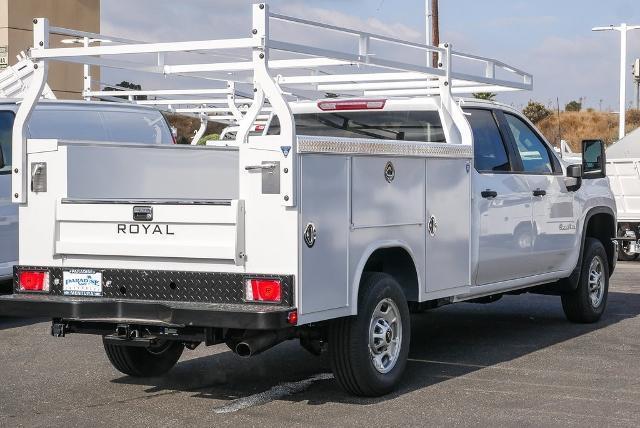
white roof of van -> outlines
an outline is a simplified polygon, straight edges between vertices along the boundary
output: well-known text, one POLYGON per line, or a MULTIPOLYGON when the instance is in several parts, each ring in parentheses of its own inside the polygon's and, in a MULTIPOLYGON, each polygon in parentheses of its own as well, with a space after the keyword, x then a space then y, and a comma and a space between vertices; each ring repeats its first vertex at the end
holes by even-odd
POLYGON ((640 158, 640 127, 634 131, 630 133, 620 140, 609 147, 606 153, 608 160, 615 159, 636 158, 640 158))

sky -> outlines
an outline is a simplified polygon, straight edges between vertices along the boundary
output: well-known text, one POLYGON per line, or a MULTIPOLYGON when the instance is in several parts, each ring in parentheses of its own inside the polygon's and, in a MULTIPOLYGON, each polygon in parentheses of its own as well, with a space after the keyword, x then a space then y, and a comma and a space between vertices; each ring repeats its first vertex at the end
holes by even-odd
MULTIPOLYGON (((521 107, 530 99, 554 106, 558 97, 561 107, 572 100, 583 98, 584 107, 614 111, 618 110, 620 34, 614 31, 593 33, 591 27, 624 23, 640 25, 640 0, 440 0, 441 41, 452 43, 455 50, 495 58, 531 73, 534 77, 534 92, 499 95, 498 100, 521 107)), ((209 39, 225 37, 246 37, 251 27, 250 0, 102 0, 102 33, 146 41, 167 41, 209 39)), ((274 0, 269 2, 272 11, 341 26, 345 26, 419 42, 425 39, 424 0, 274 0)), ((633 59, 640 58, 640 30, 629 32, 627 102, 635 101, 635 87, 630 76, 633 59)), ((285 37, 295 40, 303 38, 298 27, 285 30, 285 37)), ((154 84, 149 80, 147 87, 154 84)), ((141 83, 145 86, 144 76, 141 83)))

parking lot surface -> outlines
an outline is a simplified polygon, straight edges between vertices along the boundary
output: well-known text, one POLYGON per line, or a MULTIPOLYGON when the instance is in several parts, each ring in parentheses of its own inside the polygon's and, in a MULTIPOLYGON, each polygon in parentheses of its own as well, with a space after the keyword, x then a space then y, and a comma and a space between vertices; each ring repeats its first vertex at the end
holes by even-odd
POLYGON ((283 344, 252 359, 240 359, 223 345, 186 352, 176 367, 166 377, 141 380, 122 375, 110 366, 98 337, 74 335, 58 339, 49 336, 49 321, 0 318, 0 426, 165 426, 188 425, 217 426, 473 426, 640 426, 640 263, 619 263, 612 281, 607 311, 602 321, 594 325, 572 325, 565 320, 558 297, 530 295, 508 296, 494 304, 458 304, 414 316, 410 360, 401 389, 389 396, 377 399, 354 398, 344 393, 330 374, 327 359, 311 356, 294 342, 283 344))

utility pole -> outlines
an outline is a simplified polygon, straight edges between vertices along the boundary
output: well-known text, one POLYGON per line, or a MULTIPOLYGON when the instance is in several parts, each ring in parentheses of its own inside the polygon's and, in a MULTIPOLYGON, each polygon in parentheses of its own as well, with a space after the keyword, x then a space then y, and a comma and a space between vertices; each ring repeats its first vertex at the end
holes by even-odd
MULTIPOLYGON (((439 46, 440 42, 439 21, 439 0, 431 0, 431 13, 432 17, 431 22, 431 41, 434 46, 439 46)), ((433 68, 438 68, 438 57, 436 53, 433 53, 432 64, 433 68)))
POLYGON ((634 79, 636 86, 636 109, 640 111, 640 58, 635 60, 633 68, 633 73, 634 79))
MULTIPOLYGON (((438 46, 440 41, 439 34, 439 15, 438 0, 425 0, 426 24, 426 45, 438 46)), ((438 69, 438 54, 434 52, 427 55, 427 65, 438 69)))
POLYGON ((620 96, 619 129, 619 139, 622 139, 626 134, 625 130, 626 124, 626 93, 627 65, 627 35, 628 31, 640 29, 640 25, 635 25, 631 26, 624 23, 617 27, 612 25, 608 27, 596 27, 591 30, 594 31, 618 31, 621 35, 621 43, 620 82, 620 96))

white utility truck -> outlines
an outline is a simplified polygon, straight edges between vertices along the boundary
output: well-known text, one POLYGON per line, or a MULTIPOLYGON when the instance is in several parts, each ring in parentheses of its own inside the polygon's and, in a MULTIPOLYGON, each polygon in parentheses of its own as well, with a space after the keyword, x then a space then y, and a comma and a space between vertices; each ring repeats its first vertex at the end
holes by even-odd
POLYGON ((606 153, 607 157, 607 167, 612 189, 616 198, 618 225, 617 229, 619 246, 618 260, 630 261, 636 260, 640 254, 640 129, 632 132, 608 148, 606 153))
POLYGON ((51 317, 53 336, 81 333, 101 335, 109 361, 120 371, 131 376, 159 376, 174 366, 185 348, 225 343, 239 356, 253 356, 285 340, 296 339, 312 353, 328 352, 337 381, 352 394, 374 396, 390 392, 398 383, 406 365, 411 335, 410 312, 466 301, 488 302, 508 293, 536 292, 559 295, 569 321, 596 322, 605 310, 609 280, 616 262, 616 207, 605 173, 603 143, 585 142, 583 165, 565 165, 537 130, 520 113, 502 104, 456 99, 453 95, 532 89, 532 76, 499 61, 453 51, 451 45, 429 46, 271 13, 265 4, 256 4, 247 38, 167 43, 142 43, 66 48, 49 47, 50 34, 74 34, 69 30, 49 27, 46 19, 34 19, 34 47, 28 52, 40 71, 17 114, 13 136, 13 201, 20 206, 20 256, 14 274, 15 294, 0 298, 0 313, 51 317), (252 84, 254 99, 239 123, 236 147, 152 146, 27 140, 24 125, 41 95, 50 61, 67 61, 156 73, 166 76, 186 75, 252 84), (281 25, 301 27, 308 44, 278 39, 271 27, 281 25), (272 113, 262 136, 250 136, 267 99, 272 113), (153 55, 153 66, 117 57, 153 55), (430 67, 433 53, 438 55, 438 67, 430 67))

